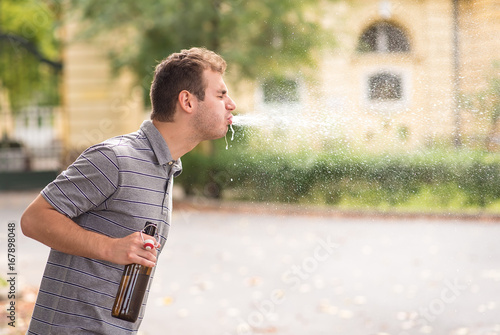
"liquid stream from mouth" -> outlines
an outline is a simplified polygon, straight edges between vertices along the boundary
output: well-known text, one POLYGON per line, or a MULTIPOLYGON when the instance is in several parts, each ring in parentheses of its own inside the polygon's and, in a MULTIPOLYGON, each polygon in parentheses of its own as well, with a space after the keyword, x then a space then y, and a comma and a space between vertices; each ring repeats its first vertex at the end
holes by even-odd
MULTIPOLYGON (((232 134, 231 139, 232 142, 234 139, 234 133, 235 135, 234 129, 232 124, 229 125, 229 126, 231 130, 232 134)), ((225 137, 226 147, 226 149, 227 151, 229 147, 227 139, 227 131, 225 137)))

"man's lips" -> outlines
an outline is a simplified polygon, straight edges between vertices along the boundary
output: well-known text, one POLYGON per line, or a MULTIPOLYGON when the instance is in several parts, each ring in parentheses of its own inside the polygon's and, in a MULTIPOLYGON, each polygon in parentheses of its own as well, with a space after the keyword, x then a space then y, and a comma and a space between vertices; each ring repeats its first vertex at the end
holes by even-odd
POLYGON ((230 115, 227 120, 228 120, 228 124, 231 125, 232 125, 233 121, 233 119, 232 121, 233 117, 234 116, 230 115))

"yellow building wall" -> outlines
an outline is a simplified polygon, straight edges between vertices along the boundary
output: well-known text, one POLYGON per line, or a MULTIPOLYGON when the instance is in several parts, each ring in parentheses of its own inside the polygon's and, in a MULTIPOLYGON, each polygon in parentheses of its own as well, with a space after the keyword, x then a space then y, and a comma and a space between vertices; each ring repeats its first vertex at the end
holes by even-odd
POLYGON ((413 0, 401 1, 355 0, 343 1, 333 5, 325 14, 324 26, 332 31, 332 38, 337 38, 337 47, 324 51, 322 63, 321 79, 323 83, 321 92, 325 99, 323 106, 334 114, 343 113, 339 135, 364 148, 412 147, 431 144, 453 133, 453 75, 452 40, 453 36, 452 3, 448 0, 413 0), (411 44, 409 53, 401 54, 390 53, 382 54, 357 52, 356 47, 362 32, 373 23, 386 19, 403 28, 411 44), (369 74, 382 70, 387 70, 401 75, 405 87, 403 100, 396 103, 372 103, 367 98, 367 82, 369 74))
POLYGON ((500 32, 500 0, 477 0, 473 1, 460 1, 460 70, 461 74, 460 85, 463 101, 461 105, 462 125, 463 134, 470 138, 473 144, 482 147, 486 144, 488 150, 498 150, 491 143, 487 144, 487 138, 498 137, 498 131, 492 121, 492 105, 487 103, 487 98, 478 99, 487 91, 491 89, 491 82, 493 78, 500 79, 500 40, 498 36, 500 32), (483 106, 478 109, 478 100, 482 100, 483 106))
POLYGON ((136 87, 132 75, 126 71, 114 76, 111 68, 107 53, 106 40, 110 36, 101 36, 93 41, 83 41, 78 38, 78 26, 73 23, 68 23, 65 27, 65 37, 66 43, 63 54, 64 63, 62 92, 65 129, 64 134, 65 149, 73 155, 91 145, 98 143, 111 137, 132 132, 138 129, 144 117, 144 104, 140 87, 136 87))
MULTIPOLYGON (((461 54, 462 88, 464 92, 468 92, 475 91, 486 88, 488 81, 494 74, 493 62, 500 62, 500 0, 477 0, 475 1, 463 1, 461 4, 461 14, 460 18, 461 32, 461 54)), ((498 77, 498 67, 496 70, 498 77)))

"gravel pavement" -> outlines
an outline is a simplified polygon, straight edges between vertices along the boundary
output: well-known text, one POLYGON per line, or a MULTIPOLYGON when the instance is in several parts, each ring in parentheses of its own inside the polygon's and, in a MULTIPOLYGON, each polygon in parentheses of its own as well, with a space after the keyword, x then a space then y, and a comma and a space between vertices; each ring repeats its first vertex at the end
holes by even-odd
MULTIPOLYGON (((362 215, 337 215, 331 212, 305 214, 295 207, 247 206, 217 205, 174 205, 173 223, 168 242, 159 260, 147 310, 140 334, 225 335, 272 334, 295 335, 409 335, 415 334, 480 335, 500 335, 500 221, 451 218, 362 215)), ((18 251, 17 257, 18 289, 39 285, 49 248, 23 236, 18 227, 17 235, 18 251)), ((18 223, 23 210, 35 196, 34 192, 0 193, 1 245, 5 250, 8 222, 18 223)), ((6 263, 5 259, 0 264, 1 275, 6 274, 6 263)))

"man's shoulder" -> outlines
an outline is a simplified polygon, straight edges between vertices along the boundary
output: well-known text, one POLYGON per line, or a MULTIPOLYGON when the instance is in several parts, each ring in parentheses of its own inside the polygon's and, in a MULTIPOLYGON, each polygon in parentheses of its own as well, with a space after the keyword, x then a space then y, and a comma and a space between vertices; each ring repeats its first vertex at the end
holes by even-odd
POLYGON ((150 147, 149 143, 147 138, 141 130, 135 132, 124 135, 117 136, 109 139, 100 144, 107 146, 113 149, 124 150, 138 148, 150 147))
POLYGON ((100 151, 107 155, 113 156, 113 159, 116 160, 118 166, 127 166, 131 164, 135 164, 148 163, 157 164, 157 159, 152 146, 146 135, 140 129, 139 131, 132 133, 111 138, 92 147, 94 151, 100 151))
POLYGON ((137 150, 149 149, 151 147, 147 138, 144 133, 140 131, 124 135, 120 135, 115 137, 110 138, 100 143, 94 145, 88 148, 85 152, 90 152, 103 150, 107 151, 111 151, 117 153, 125 153, 129 151, 133 152, 137 150))

